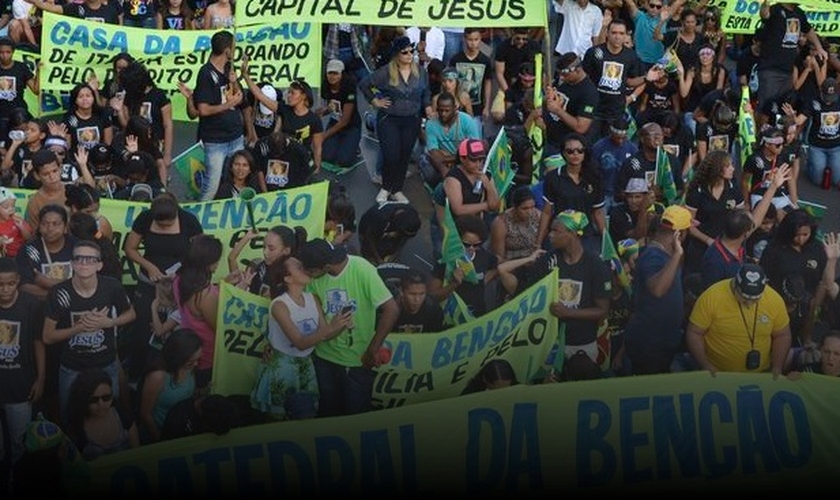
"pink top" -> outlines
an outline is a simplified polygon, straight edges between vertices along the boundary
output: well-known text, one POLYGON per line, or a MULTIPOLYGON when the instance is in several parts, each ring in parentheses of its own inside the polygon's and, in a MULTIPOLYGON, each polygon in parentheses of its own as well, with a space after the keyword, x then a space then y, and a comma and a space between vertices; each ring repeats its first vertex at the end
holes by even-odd
MULTIPOLYGON (((180 328, 193 330, 202 341, 202 353, 196 368, 202 370, 211 368, 214 356, 216 333, 202 319, 195 316, 185 304, 181 304, 179 293, 179 285, 180 277, 176 277, 173 283, 173 292, 175 300, 179 305, 179 309, 181 316, 180 328)), ((218 295, 219 291, 218 286, 214 284, 210 286, 210 292, 218 295)))

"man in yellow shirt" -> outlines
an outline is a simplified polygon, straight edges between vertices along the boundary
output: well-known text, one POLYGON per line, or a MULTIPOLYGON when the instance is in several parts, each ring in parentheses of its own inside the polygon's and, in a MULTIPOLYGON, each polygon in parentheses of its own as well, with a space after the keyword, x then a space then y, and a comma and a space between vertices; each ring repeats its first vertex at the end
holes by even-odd
POLYGON ((763 372, 771 370, 775 378, 780 374, 791 345, 790 321, 783 299, 774 289, 765 286, 766 276, 762 268, 754 263, 743 264, 734 278, 719 281, 707 289, 698 299, 690 316, 686 336, 686 340, 689 350, 701 369, 714 373, 718 371, 737 372, 763 372))

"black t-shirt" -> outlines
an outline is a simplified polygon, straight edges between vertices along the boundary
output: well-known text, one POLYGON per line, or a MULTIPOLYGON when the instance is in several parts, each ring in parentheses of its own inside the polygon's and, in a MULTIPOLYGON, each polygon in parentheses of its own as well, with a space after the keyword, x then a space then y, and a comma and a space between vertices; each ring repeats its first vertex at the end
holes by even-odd
POLYGON ((655 85, 650 83, 646 85, 644 93, 647 97, 647 110, 659 112, 674 110, 674 104, 672 98, 678 91, 677 82, 671 79, 669 79, 665 86, 660 88, 655 85))
MULTIPOLYGON (((25 95, 25 91, 28 81, 33 78, 33 74, 24 63, 17 61, 12 61, 11 67, 7 68, 0 67, 0 117, 7 117, 12 110, 16 108, 23 108, 28 109, 24 99, 25 95)), ((8 139, 6 138, 0 138, 0 141, 8 139)))
MULTIPOLYGON (((203 233, 202 227, 195 215, 182 209, 178 209, 178 217, 180 228, 180 232, 176 234, 163 234, 150 231, 153 220, 151 211, 147 210, 140 213, 132 224, 132 231, 140 235, 144 246, 144 258, 156 266, 161 272, 166 273, 174 265, 181 262, 188 248, 190 240, 193 236, 203 233)), ((147 276, 147 272, 141 268, 140 272, 143 277, 147 276)))
MULTIPOLYGON (((604 207, 605 201, 603 190, 600 182, 594 179, 588 179, 581 175, 580 183, 576 183, 567 173, 565 168, 559 168, 547 175, 544 182, 543 193, 545 197, 554 204, 553 216, 565 210, 573 210, 582 212, 590 216, 594 210, 604 207)), ((594 223, 586 226, 585 235, 595 234, 596 230, 594 223)))
POLYGON ((696 138, 698 143, 703 142, 707 144, 707 153, 714 150, 722 150, 731 154, 734 146, 738 131, 737 126, 733 125, 727 130, 719 130, 715 128, 711 121, 696 124, 696 138))
POLYGON ((812 119, 809 132, 809 143, 812 147, 827 148, 832 148, 840 146, 840 100, 836 100, 833 104, 829 105, 825 104, 821 99, 812 99, 805 107, 803 112, 812 119))
POLYGON ((635 229, 638 219, 639 214, 635 214, 630 211, 625 203, 621 203, 611 207, 609 215, 609 229, 611 238, 615 244, 624 239, 629 238, 628 232, 635 229))
POLYGON ((156 9, 156 0, 124 0, 122 3, 122 11, 125 19, 129 19, 137 21, 155 17, 156 9))
MULTIPOLYGON (((663 137, 663 149, 675 157, 679 166, 683 166, 692 152, 696 149, 694 135, 688 127, 681 126, 676 134, 668 137, 663 137)), ((677 171, 677 164, 672 163, 672 168, 676 175, 677 171)))
POLYGON ((162 108, 171 105, 171 101, 166 92, 156 87, 152 87, 144 96, 138 106, 136 113, 150 121, 153 130, 154 138, 160 140, 164 140, 164 129, 162 108))
POLYGON ((625 92, 628 79, 637 77, 642 74, 641 61, 634 51, 625 47, 617 54, 610 53, 605 43, 588 49, 583 59, 583 67, 590 79, 596 86, 600 96, 595 114, 598 118, 607 119, 613 119, 622 116, 626 105, 625 92))
POLYGON ((494 74, 493 62, 488 56, 481 52, 479 52, 475 59, 470 60, 463 51, 455 55, 451 58, 449 64, 457 70, 459 75, 470 75, 474 77, 472 84, 469 89, 469 93, 473 109, 473 116, 481 116, 483 112, 484 108, 487 104, 484 100, 483 88, 484 82, 491 80, 494 74))
POLYGON ((392 331, 399 333, 435 333, 443 331, 443 311, 439 304, 435 303, 431 298, 427 296, 417 313, 411 314, 401 308, 401 311, 392 331))
POLYGON ((259 140, 251 150, 258 168, 263 172, 268 191, 298 187, 306 184, 311 172, 309 163, 310 155, 305 146, 287 136, 285 146, 280 150, 273 150, 266 139, 259 140))
MULTIPOLYGON (((619 168, 615 188, 617 192, 622 192, 631 178, 639 178, 646 179, 651 186, 654 181, 654 175, 656 168, 656 160, 648 160, 641 150, 635 153, 624 162, 619 168)), ((671 164, 673 165, 677 160, 670 155, 671 164)))
POLYGON ((35 152, 31 151, 28 147, 22 144, 14 153, 12 162, 12 169, 18 179, 19 186, 26 189, 37 189, 40 184, 35 178, 32 172, 32 157, 35 152))
POLYGON ((522 63, 527 62, 533 62, 535 54, 539 53, 541 49, 535 40, 530 40, 521 48, 516 47, 513 43, 511 39, 507 39, 498 46, 495 56, 495 62, 501 62, 505 63, 504 76, 509 85, 515 82, 518 77, 519 68, 522 63))
POLYGON ((34 283, 36 271, 52 279, 66 279, 72 276, 72 254, 76 239, 70 235, 64 235, 64 246, 57 252, 52 252, 47 256, 41 238, 34 238, 21 248, 16 256, 16 260, 21 278, 21 283, 34 283))
POLYGON ((111 126, 111 120, 109 115, 104 112, 95 112, 88 118, 80 118, 76 113, 70 112, 65 115, 63 122, 71 135, 72 143, 70 150, 73 151, 79 145, 83 145, 85 148, 90 149, 99 143, 104 142, 104 136, 105 130, 111 126))
POLYGON ((34 354, 34 342, 41 339, 43 328, 43 307, 41 301, 22 291, 13 305, 8 308, 0 307, 0 405, 12 403, 20 403, 28 400, 29 392, 36 378, 36 366, 34 354))
MULTIPOLYGON (((564 83, 557 88, 557 92, 563 103, 564 109, 574 117, 593 118, 599 98, 598 90, 589 78, 585 78, 576 84, 564 83)), ((559 116, 549 112, 547 107, 543 106, 543 117, 546 127, 546 138, 548 142, 560 148, 566 136, 574 131, 562 121, 559 116)))
POLYGON ((800 36, 809 33, 812 28, 806 16, 800 7, 796 6, 792 9, 788 10, 780 4, 770 6, 770 17, 763 22, 762 43, 761 48, 762 54, 758 69, 772 69, 787 72, 791 72, 799 52, 799 42, 800 36))
POLYGON ((758 66, 761 61, 761 56, 753 54, 752 50, 747 50, 742 53, 737 62, 736 70, 736 74, 738 77, 745 76, 750 87, 751 92, 755 93, 758 89, 757 72, 758 66))
POLYGON ((165 30, 187 30, 190 20, 191 19, 187 18, 180 14, 172 14, 166 9, 162 16, 162 28, 165 30))
MULTIPOLYGON (((243 122, 241 114, 238 108, 234 108, 209 116, 199 118, 198 136, 202 141, 212 143, 225 143, 235 140, 243 135, 243 122)), ((202 66, 199 72, 193 97, 196 107, 201 103, 213 105, 219 105, 227 102, 227 95, 230 90, 228 74, 229 63, 224 73, 219 72, 212 63, 208 62, 202 66)))
MULTIPOLYGON (((341 81, 337 90, 332 90, 328 84, 323 85, 321 91, 321 97, 330 110, 329 117, 330 124, 337 122, 341 119, 345 103, 356 105, 356 87, 350 78, 344 76, 341 81)), ((348 128, 357 128, 361 126, 361 119, 357 109, 355 106, 350 118, 348 128)))
MULTIPOLYGON (((99 310, 106 308, 108 317, 115 318, 128 310, 131 306, 122 284, 112 277, 99 276, 96 292, 90 297, 83 297, 74 288, 71 280, 67 280, 55 286, 50 290, 46 302, 46 317, 55 321, 57 329, 70 328, 80 320, 83 314, 95 309, 99 310)), ((74 370, 82 370, 90 368, 103 368, 117 359, 116 340, 116 327, 102 329, 75 334, 63 344, 61 355, 61 365, 74 370)))
MULTIPOLYGON (((780 166, 785 162, 781 156, 773 160, 767 159, 759 150, 749 156, 746 160, 743 167, 744 175, 751 175, 751 190, 749 194, 763 196, 769 186, 770 181, 769 176, 771 172, 780 166)), ((775 197, 782 197, 788 194, 786 182, 775 192, 775 197)))
MULTIPOLYGON (((64 15, 83 19, 94 22, 100 22, 112 24, 119 24, 119 12, 116 1, 108 4, 102 3, 98 9, 92 9, 86 4, 69 3, 62 6, 62 10, 64 15)), ((128 4, 127 0, 125 3, 128 4)))
POLYGON ((691 68, 698 62, 698 53, 704 42, 704 39, 700 33, 696 33, 693 43, 688 43, 680 37, 678 31, 670 31, 664 35, 664 46, 674 49, 678 58, 681 62, 684 68, 691 68))
MULTIPOLYGON (((518 292, 522 291, 548 274, 555 268, 559 268, 559 300, 568 307, 578 309, 594 307, 596 299, 610 300, 612 283, 610 273, 605 263, 596 255, 586 250, 579 261, 569 265, 564 259, 561 251, 554 249, 544 255, 532 265, 519 268, 516 272, 519 281, 518 292)), ((570 319, 566 321, 566 345, 584 345, 595 341, 597 336, 598 322, 570 319)))
POLYGON ((720 198, 715 199, 706 187, 698 187, 687 192, 685 205, 696 210, 695 218, 699 223, 698 229, 710 237, 715 238, 722 236, 725 218, 727 211, 735 209, 744 202, 740 188, 734 181, 728 181, 720 198))
POLYGON ((292 138, 305 145, 307 149, 311 148, 312 140, 312 136, 323 131, 323 124, 320 118, 314 112, 310 111, 302 116, 296 115, 292 107, 285 104, 280 104, 278 111, 281 118, 281 125, 282 131, 292 138))
POLYGON ((801 274, 804 280, 806 288, 813 296, 821 279, 827 260, 823 245, 815 237, 799 251, 790 246, 781 244, 777 240, 770 242, 761 257, 761 265, 767 275, 768 283, 776 290, 781 292, 784 278, 792 274, 801 274))
POLYGON ((374 250, 382 258, 396 254, 403 245, 410 237, 405 234, 404 230, 396 225, 395 221, 396 215, 401 215, 403 211, 417 211, 413 206, 400 203, 388 202, 374 205, 361 216, 358 226, 358 232, 361 243, 370 250, 374 250))
MULTIPOLYGON (((261 105, 252 92, 247 91, 245 95, 245 100, 248 106, 253 107, 253 122, 256 134, 259 139, 267 136, 273 132, 275 128, 277 120, 277 114, 266 108, 268 112, 264 112, 261 105)), ((278 95, 282 95, 281 94, 278 90, 278 95)))

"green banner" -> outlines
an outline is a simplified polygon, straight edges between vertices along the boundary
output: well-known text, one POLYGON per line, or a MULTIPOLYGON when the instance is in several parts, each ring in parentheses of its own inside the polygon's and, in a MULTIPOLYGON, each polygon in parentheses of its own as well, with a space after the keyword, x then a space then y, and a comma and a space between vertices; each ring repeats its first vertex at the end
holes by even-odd
MULTIPOLYGON (((393 352, 390 362, 378 369, 373 392, 374 406, 379 408, 401 406, 442 399, 459 395, 471 377, 475 375, 486 362, 498 358, 506 359, 514 369, 520 382, 530 380, 542 366, 557 337, 558 319, 549 312, 549 305, 556 300, 558 279, 556 271, 501 307, 479 318, 469 318, 466 322, 440 333, 426 334, 389 334, 384 343, 393 352)), ((215 394, 250 394, 254 384, 257 368, 261 360, 269 318, 269 300, 224 284, 221 289, 212 389, 215 394)))
MULTIPOLYGON (((727 33, 754 33, 761 23, 760 10, 762 2, 758 0, 717 0, 714 5, 721 10, 721 27, 727 33)), ((797 2, 805 13, 809 22, 817 33, 823 36, 831 37, 840 35, 840 0, 808 0, 801 2, 797 2)), ((798 24, 796 28, 797 34, 799 29, 798 24)))
MULTIPOLYGON (((188 30, 184 31, 144 29, 92 22, 45 12, 42 43, 43 65, 41 73, 41 88, 53 96, 59 92, 61 99, 44 100, 43 113, 59 111, 67 107, 66 99, 75 84, 87 81, 95 75, 101 84, 112 77, 112 57, 126 51, 146 66, 157 86, 168 93, 172 103, 173 119, 187 121, 185 100, 178 90, 178 82, 184 82, 193 89, 200 67, 209 59, 212 31, 188 30)), ((266 82, 278 87, 286 87, 293 79, 304 78, 314 87, 320 86, 321 68, 321 34, 318 26, 306 23, 289 23, 267 24, 262 23, 239 29, 235 33, 237 42, 234 57, 234 65, 237 70, 243 55, 249 56, 249 72, 256 82, 266 82)))
POLYGON ((284 422, 236 429, 222 436, 206 434, 117 453, 90 463, 93 493, 105 498, 205 498, 209 496, 247 498, 318 498, 323 497, 430 498, 450 495, 489 498, 548 497, 551 492, 566 498, 600 498, 604 494, 638 495, 646 493, 689 492, 699 494, 744 492, 746 497, 819 485, 820 492, 840 488, 836 462, 840 452, 840 381, 836 378, 806 373, 799 381, 773 380, 769 374, 687 373, 517 387, 346 417, 284 422))
POLYGON ((547 10, 545 5, 536 5, 533 0, 300 0, 241 0, 236 3, 236 22, 238 26, 253 24, 259 20, 268 24, 284 22, 291 18, 301 22, 326 23, 345 23, 369 25, 458 27, 477 26, 484 28, 501 27, 541 27, 546 25, 547 10))
MULTIPOLYGON (((297 188, 256 195, 252 203, 257 230, 263 235, 274 225, 302 226, 310 237, 319 237, 324 231, 328 182, 320 183, 297 188)), ((227 257, 230 251, 248 230, 246 203, 238 198, 202 202, 181 203, 182 208, 196 215, 205 233, 218 237, 223 242, 223 255, 213 281, 219 281, 228 274, 227 257)), ((113 243, 120 252, 123 269, 123 284, 136 283, 139 267, 126 257, 123 250, 126 238, 136 217, 148 208, 150 204, 108 199, 101 199, 99 213, 108 219, 113 229, 113 243)), ((258 235, 240 254, 241 262, 262 257, 263 237, 258 235)), ((26 200, 33 191, 14 189, 19 200, 16 204, 16 210, 22 213, 26 206, 26 200)))

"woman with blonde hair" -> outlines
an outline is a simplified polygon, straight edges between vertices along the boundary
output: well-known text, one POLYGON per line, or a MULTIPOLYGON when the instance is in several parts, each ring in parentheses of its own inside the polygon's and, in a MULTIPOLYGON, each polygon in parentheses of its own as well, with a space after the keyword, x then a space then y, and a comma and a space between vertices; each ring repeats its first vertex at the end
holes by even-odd
POLYGON ((409 203, 408 199, 403 193, 403 186, 412 150, 420 132, 421 120, 424 109, 427 116, 432 114, 428 76, 425 70, 414 61, 414 47, 409 38, 402 35, 392 41, 389 63, 379 68, 360 84, 360 89, 370 104, 376 110, 377 133, 384 160, 382 175, 382 188, 376 196, 376 202, 381 203, 391 200, 401 203, 409 203))
POLYGON ((442 72, 441 92, 432 97, 431 106, 433 110, 437 110, 437 101, 438 97, 445 92, 449 92, 456 97, 456 104, 459 110, 473 116, 473 111, 472 104, 469 92, 465 88, 465 82, 459 79, 459 75, 457 70, 451 67, 447 67, 442 72))

